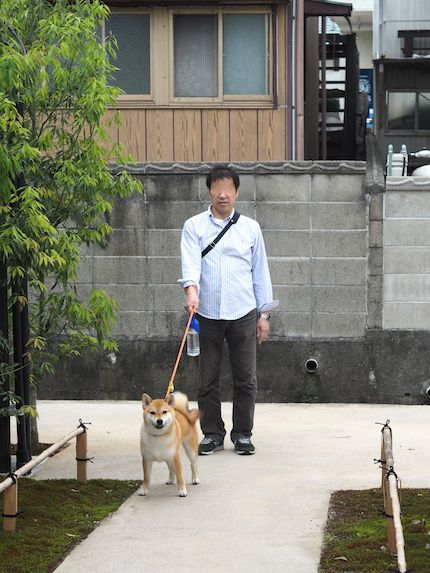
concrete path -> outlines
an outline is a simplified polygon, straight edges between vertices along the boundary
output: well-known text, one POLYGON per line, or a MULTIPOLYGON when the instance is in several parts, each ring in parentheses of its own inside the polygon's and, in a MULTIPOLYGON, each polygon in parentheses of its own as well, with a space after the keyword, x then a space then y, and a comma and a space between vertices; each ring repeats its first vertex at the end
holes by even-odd
MULTIPOLYGON (((254 437, 257 453, 248 457, 237 456, 228 441, 225 451, 199 458, 200 486, 189 485, 187 498, 176 497, 176 486, 163 485, 168 471, 164 464, 154 465, 152 491, 147 499, 135 494, 73 551, 57 569, 55 573, 203 573, 317 573, 322 534, 331 490, 379 487, 381 473, 372 460, 380 455, 380 427, 374 424, 391 419, 396 467, 405 487, 430 487, 430 450, 428 442, 430 408, 424 406, 355 405, 257 404, 254 437)), ((141 415, 140 402, 67 402, 43 401, 39 403, 41 441, 52 442, 76 427, 79 418, 92 422, 88 433, 89 455, 96 457, 89 466, 89 478, 141 479, 138 437, 141 415)), ((73 445, 42 465, 34 477, 39 479, 75 477, 75 449, 73 445)), ((226 423, 231 419, 231 405, 223 406, 226 423)), ((185 472, 189 483, 190 469, 185 463, 185 472)))

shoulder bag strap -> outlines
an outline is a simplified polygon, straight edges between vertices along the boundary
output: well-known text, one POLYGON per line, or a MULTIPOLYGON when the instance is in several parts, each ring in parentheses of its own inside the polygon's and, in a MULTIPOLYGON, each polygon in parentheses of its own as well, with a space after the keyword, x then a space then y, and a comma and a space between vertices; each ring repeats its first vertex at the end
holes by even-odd
POLYGON ((233 216, 230 220, 228 224, 227 224, 213 241, 203 250, 201 254, 202 258, 208 254, 215 246, 229 229, 232 225, 236 223, 240 216, 240 213, 236 210, 233 216))

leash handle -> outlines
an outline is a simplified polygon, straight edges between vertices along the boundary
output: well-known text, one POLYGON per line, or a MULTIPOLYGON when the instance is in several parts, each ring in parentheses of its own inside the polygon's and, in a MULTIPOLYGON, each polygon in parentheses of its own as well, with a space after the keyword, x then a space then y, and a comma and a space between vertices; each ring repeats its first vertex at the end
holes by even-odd
POLYGON ((180 347, 174 368, 173 372, 166 391, 165 400, 166 400, 170 393, 174 391, 174 381, 179 364, 184 346, 188 333, 192 319, 196 311, 193 307, 190 313, 184 334, 180 347))

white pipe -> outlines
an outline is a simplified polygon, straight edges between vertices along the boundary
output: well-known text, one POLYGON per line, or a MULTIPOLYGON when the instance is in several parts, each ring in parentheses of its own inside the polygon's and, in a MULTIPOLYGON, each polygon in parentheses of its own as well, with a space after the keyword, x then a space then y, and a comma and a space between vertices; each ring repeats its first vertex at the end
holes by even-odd
POLYGON ((297 0, 293 0, 292 7, 292 24, 291 29, 292 39, 291 62, 291 80, 292 84, 291 91, 291 159, 296 161, 296 38, 297 0))
POLYGON ((296 90, 297 92, 296 99, 296 160, 304 160, 304 67, 305 63, 304 58, 304 27, 305 23, 304 10, 304 0, 297 0, 296 17, 296 38, 297 50, 296 55, 297 59, 296 68, 296 90))

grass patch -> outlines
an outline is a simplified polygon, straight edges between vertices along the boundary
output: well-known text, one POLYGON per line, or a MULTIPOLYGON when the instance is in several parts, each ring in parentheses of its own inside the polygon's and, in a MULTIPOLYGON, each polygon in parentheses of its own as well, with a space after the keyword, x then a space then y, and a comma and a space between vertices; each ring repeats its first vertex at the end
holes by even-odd
POLYGON ((123 481, 104 479, 90 480, 85 485, 73 480, 45 480, 21 479, 18 483, 18 509, 20 513, 18 517, 16 533, 0 531, 0 573, 48 573, 54 570, 76 544, 84 538, 96 527, 99 522, 113 512, 137 489, 139 481, 123 481))
MULTIPOLYGON (((387 549, 387 519, 380 514, 383 507, 382 492, 380 488, 362 491, 339 491, 332 494, 329 511, 319 569, 319 573, 389 573, 398 571, 396 556, 392 557, 387 549)), ((402 522, 405 541, 405 550, 408 573, 430 573, 430 489, 402 489, 401 496, 402 522)))

